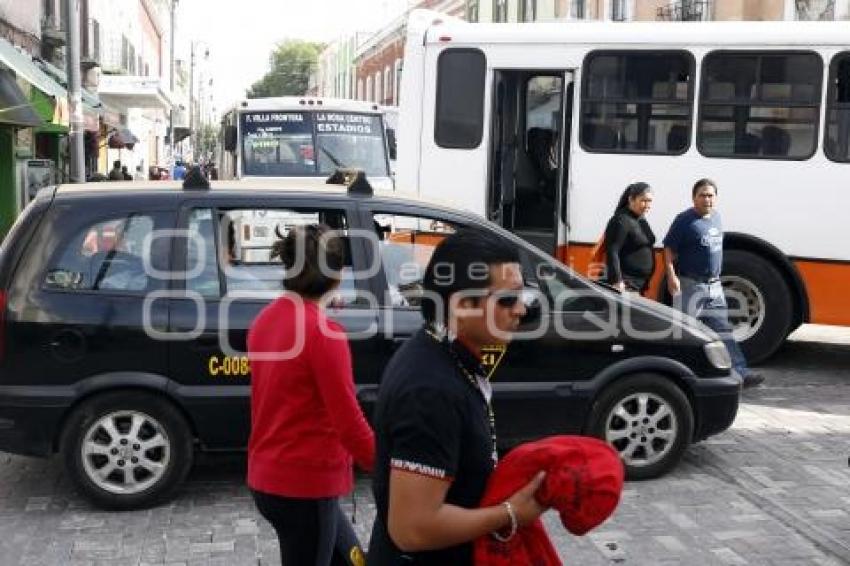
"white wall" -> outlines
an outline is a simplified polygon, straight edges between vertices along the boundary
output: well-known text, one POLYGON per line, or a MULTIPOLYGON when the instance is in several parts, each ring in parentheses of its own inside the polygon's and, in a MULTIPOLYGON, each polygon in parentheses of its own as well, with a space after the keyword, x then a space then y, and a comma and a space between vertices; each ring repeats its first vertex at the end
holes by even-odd
POLYGON ((9 24, 23 31, 31 34, 37 37, 41 38, 40 19, 42 10, 41 3, 42 0, 0 0, 0 19, 6 20, 9 24))

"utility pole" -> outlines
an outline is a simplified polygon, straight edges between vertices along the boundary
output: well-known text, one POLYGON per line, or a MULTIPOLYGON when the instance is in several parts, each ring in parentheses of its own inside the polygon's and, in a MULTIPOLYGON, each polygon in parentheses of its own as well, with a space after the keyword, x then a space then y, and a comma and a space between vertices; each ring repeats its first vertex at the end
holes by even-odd
POLYGON ((194 163, 194 158, 196 143, 196 138, 194 128, 194 76, 195 54, 195 43, 193 39, 190 43, 190 74, 189 97, 189 136, 192 154, 192 160, 194 163))
MULTIPOLYGON (((171 0, 170 19, 171 24, 170 35, 170 82, 169 80, 171 98, 174 99, 175 83, 175 9, 179 0, 171 0)), ((174 159, 175 151, 174 109, 172 104, 170 111, 170 140, 172 161, 174 159)))
POLYGON ((67 44, 68 54, 66 62, 66 69, 68 77, 68 101, 70 112, 70 131, 69 135, 70 147, 70 168, 71 182, 85 182, 84 145, 84 125, 81 92, 80 39, 80 9, 79 0, 64 0, 67 7, 67 44))

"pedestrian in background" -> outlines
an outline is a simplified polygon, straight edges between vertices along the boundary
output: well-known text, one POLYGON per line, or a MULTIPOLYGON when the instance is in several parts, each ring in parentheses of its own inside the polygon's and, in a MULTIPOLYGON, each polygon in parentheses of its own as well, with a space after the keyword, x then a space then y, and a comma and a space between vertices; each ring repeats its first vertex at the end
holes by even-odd
POLYGON ((471 230, 448 235, 436 248, 424 273, 422 307, 426 325, 399 348, 384 370, 374 415, 377 451, 373 488, 376 510, 367 563, 371 566, 406 564, 429 565, 472 565, 472 540, 492 533, 507 540, 518 528, 536 519, 544 510, 533 497, 545 474, 541 473, 506 500, 493 506, 478 508, 497 458, 495 418, 491 406, 491 388, 480 362, 484 345, 505 344, 527 310, 521 301, 523 282, 517 249, 471 230))
POLYGON ((177 180, 183 180, 187 172, 187 170, 184 164, 181 160, 177 160, 173 169, 172 179, 177 180))
POLYGON ((749 369, 745 357, 733 335, 728 316, 726 299, 720 279, 723 257, 723 231, 720 214, 715 208, 718 194, 716 183, 709 179, 699 179, 692 188, 693 207, 682 212, 676 217, 664 239, 664 255, 668 289, 676 305, 684 312, 697 318, 718 333, 728 349, 733 367, 742 378, 744 387, 756 386, 765 380, 763 376, 749 369))
POLYGON ((645 217, 652 205, 653 195, 651 187, 646 182, 636 182, 626 187, 618 202, 614 213, 607 225, 604 238, 607 280, 609 284, 618 288, 622 291, 645 293, 655 266, 655 256, 653 246, 656 239, 645 217))
POLYGON ((115 160, 113 163, 113 168, 109 171, 108 177, 110 181, 123 180, 124 176, 122 170, 121 160, 115 160))
POLYGON ((283 284, 286 293, 261 311, 249 330, 248 345, 251 367, 251 432, 248 449, 248 483, 259 511, 272 525, 278 535, 282 564, 287 566, 345 564, 363 557, 352 528, 340 509, 338 498, 353 489, 352 459, 364 470, 372 470, 374 460, 374 436, 356 400, 348 341, 341 326, 326 317, 323 307, 339 285, 344 255, 342 240, 325 226, 309 225, 291 229, 288 235, 273 246, 273 258, 280 258, 286 271, 283 284))
POLYGON ((131 176, 126 165, 122 165, 121 170, 122 180, 128 181, 132 181, 133 179, 132 174, 131 176))

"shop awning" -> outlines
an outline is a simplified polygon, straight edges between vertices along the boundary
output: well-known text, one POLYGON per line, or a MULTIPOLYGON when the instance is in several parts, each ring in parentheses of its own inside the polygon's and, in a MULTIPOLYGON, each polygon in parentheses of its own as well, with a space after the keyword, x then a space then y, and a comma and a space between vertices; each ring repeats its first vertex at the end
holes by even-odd
POLYGON ((132 149, 135 144, 139 142, 139 139, 128 129, 124 127, 118 128, 109 135, 108 142, 108 147, 115 149, 132 149))
POLYGON ((173 127, 174 137, 173 143, 179 143, 190 135, 190 129, 185 127, 177 127, 173 127))
POLYGON ((44 123, 18 85, 14 74, 7 69, 0 67, 0 123, 13 125, 21 127, 41 127, 44 123))
POLYGON ((128 108, 155 108, 168 112, 172 106, 171 93, 165 90, 162 79, 151 77, 120 75, 103 75, 100 79, 98 90, 101 100, 115 107, 123 109, 128 108))
POLYGON ((65 96, 65 89, 52 78, 34 62, 30 55, 19 50, 13 45, 4 39, 0 38, 0 62, 18 75, 49 96, 60 97, 65 96))

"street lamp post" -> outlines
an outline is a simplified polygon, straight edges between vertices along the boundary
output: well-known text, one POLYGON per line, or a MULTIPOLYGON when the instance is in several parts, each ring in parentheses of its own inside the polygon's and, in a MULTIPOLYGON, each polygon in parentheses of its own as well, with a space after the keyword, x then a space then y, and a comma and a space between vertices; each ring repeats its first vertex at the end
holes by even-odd
MULTIPOLYGON (((197 145, 197 135, 195 125, 194 90, 195 49, 198 41, 192 40, 190 44, 190 74, 189 97, 189 130, 191 143, 192 161, 195 162, 195 157, 197 145)), ((209 54, 209 49, 205 47, 204 56, 205 61, 209 54)))

